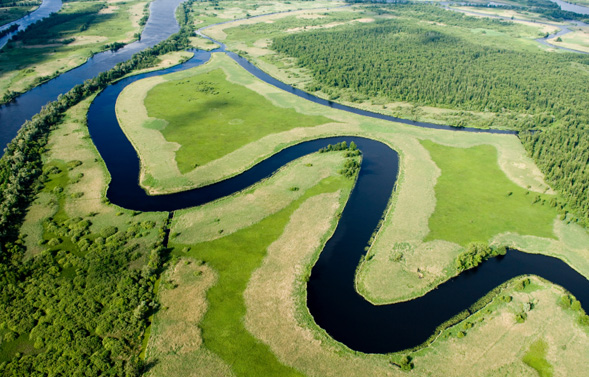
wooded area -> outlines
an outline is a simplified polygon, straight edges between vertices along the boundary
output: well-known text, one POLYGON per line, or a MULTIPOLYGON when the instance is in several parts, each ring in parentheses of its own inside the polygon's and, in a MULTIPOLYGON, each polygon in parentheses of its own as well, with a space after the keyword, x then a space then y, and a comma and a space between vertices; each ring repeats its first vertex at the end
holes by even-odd
MULTIPOLYGON (((559 190, 577 215, 589 221, 589 205, 588 136, 589 110, 585 103, 589 95, 589 56, 525 51, 485 43, 483 38, 476 42, 445 32, 440 26, 414 23, 398 19, 349 28, 293 34, 274 39, 272 47, 275 51, 297 58, 299 65, 308 69, 315 80, 305 88, 311 92, 320 90, 337 98, 339 89, 349 90, 370 97, 384 97, 391 101, 404 101, 419 105, 474 111, 512 114, 507 126, 520 131, 522 139, 529 153, 534 157, 552 185, 559 190)), ((423 14, 433 21, 447 24, 459 24, 464 27, 489 27, 489 20, 482 20, 430 6, 421 6, 423 14)))

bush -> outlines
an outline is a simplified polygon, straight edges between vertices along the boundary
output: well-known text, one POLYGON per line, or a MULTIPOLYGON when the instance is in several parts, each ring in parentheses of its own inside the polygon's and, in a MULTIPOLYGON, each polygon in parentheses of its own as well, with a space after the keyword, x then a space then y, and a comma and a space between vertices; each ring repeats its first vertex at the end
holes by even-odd
POLYGON ((468 245, 466 250, 457 257, 455 264, 457 270, 462 271, 472 268, 476 267, 485 260, 500 255, 505 255, 506 251, 505 247, 498 248, 494 248, 490 246, 480 242, 473 242, 468 245))
POLYGON ((107 226, 107 227, 101 230, 100 234, 103 238, 107 238, 117 233, 118 232, 118 228, 114 226, 107 226))

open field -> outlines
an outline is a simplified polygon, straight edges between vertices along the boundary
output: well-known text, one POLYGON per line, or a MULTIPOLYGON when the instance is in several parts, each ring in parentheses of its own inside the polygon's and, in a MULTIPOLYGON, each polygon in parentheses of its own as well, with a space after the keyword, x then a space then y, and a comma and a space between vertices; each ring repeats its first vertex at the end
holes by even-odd
POLYGON ((533 194, 509 181, 497 164, 496 152, 491 146, 480 146, 467 149, 450 148, 429 142, 423 142, 442 173, 435 186, 436 209, 429 220, 430 232, 425 240, 444 240, 456 243, 464 246, 470 242, 478 241, 487 242, 492 236, 509 231, 516 233, 547 238, 555 238, 552 224, 557 215, 557 211, 550 207, 550 200, 555 197, 538 194, 533 194))
POLYGON ((293 212, 306 200, 319 194, 343 191, 341 204, 346 199, 353 181, 337 175, 322 181, 284 209, 252 226, 236 232, 226 237, 193 246, 174 244, 175 252, 202 260, 218 274, 218 283, 207 291, 208 310, 201 324, 203 340, 206 347, 221 357, 224 361, 232 366, 232 371, 238 375, 301 375, 293 369, 284 366, 268 348, 245 330, 242 320, 246 310, 243 294, 252 271, 258 266, 266 253, 266 249, 282 232, 293 212))
MULTIPOLYGON (((182 78, 157 85, 149 91, 144 101, 150 121, 142 127, 159 129, 168 142, 177 144, 181 147, 176 152, 176 162, 181 173, 185 173, 234 151, 247 144, 270 134, 288 130, 298 127, 310 127, 327 122, 327 118, 306 116, 289 109, 278 108, 263 97, 241 85, 237 85, 228 81, 222 68, 187 77, 185 73, 182 78)), ((121 111, 132 111, 133 109, 122 108, 121 111)))
POLYGON ((127 43, 135 39, 134 34, 140 31, 139 20, 143 13, 144 1, 126 2, 108 6, 106 2, 92 1, 88 2, 66 2, 61 11, 36 26, 29 28, 22 40, 13 40, 6 45, 0 55, 0 98, 10 91, 23 92, 59 74, 79 66, 95 53, 105 50, 107 45, 116 42, 127 43))
POLYGON ((216 283, 216 276, 213 270, 205 265, 200 264, 191 259, 181 259, 170 266, 169 270, 162 276, 160 286, 160 304, 162 308, 154 317, 151 327, 150 341, 146 353, 147 364, 154 364, 147 374, 149 376, 161 376, 165 377, 173 375, 192 376, 232 376, 230 367, 203 346, 201 332, 199 325, 208 308, 206 300, 206 292, 216 283))
POLYGON ((327 154, 313 154, 304 157, 287 165, 271 177, 240 193, 197 208, 177 211, 173 222, 174 226, 173 240, 177 243, 191 244, 214 240, 228 235, 257 223, 263 219, 281 210, 294 201, 303 196, 305 192, 318 184, 324 179, 337 174, 341 170, 344 159, 343 152, 334 152, 327 154))

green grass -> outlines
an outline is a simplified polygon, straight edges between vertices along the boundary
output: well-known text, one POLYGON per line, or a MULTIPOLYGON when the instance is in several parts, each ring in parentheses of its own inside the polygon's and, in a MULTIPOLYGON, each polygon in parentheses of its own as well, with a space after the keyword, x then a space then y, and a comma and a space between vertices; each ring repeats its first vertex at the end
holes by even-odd
MULTIPOLYGON (((217 284, 208 291, 207 297, 209 308, 201 324, 205 346, 231 365, 234 373, 239 376, 297 376, 302 374, 289 367, 282 365, 268 347, 255 338, 245 329, 243 320, 246 310, 243 294, 253 271, 260 266, 270 244, 280 237, 293 212, 307 199, 317 194, 333 192, 344 187, 351 187, 352 181, 341 176, 336 176, 325 179, 283 210, 248 228, 244 229, 224 238, 194 246, 188 255, 203 260, 219 274, 217 284)), ((186 245, 174 245, 175 250, 181 250, 186 245)))
POLYGON ((161 131, 168 141, 180 143, 181 147, 176 153, 176 161, 181 172, 186 173, 198 165, 203 165, 267 135, 300 127, 311 127, 331 121, 321 116, 310 116, 301 114, 292 109, 279 108, 259 94, 242 86, 227 81, 225 73, 220 69, 182 79, 161 84, 150 90, 144 102, 150 117, 166 120, 169 124, 161 131))
POLYGON ((551 364, 546 360, 547 348, 547 344, 544 340, 540 339, 531 344, 530 348, 523 358, 524 363, 528 365, 537 371, 540 377, 549 377, 553 376, 553 372, 551 364))
POLYGON ((487 241, 494 235, 506 232, 513 232, 523 235, 532 235, 550 238, 555 238, 553 231, 553 223, 557 213, 548 203, 553 196, 533 193, 522 188, 508 179, 498 166, 496 149, 488 144, 465 149, 447 147, 428 141, 421 142, 427 148, 436 164, 442 170, 435 186, 436 208, 429 220, 430 232, 425 240, 441 239, 464 245, 472 241, 487 241))

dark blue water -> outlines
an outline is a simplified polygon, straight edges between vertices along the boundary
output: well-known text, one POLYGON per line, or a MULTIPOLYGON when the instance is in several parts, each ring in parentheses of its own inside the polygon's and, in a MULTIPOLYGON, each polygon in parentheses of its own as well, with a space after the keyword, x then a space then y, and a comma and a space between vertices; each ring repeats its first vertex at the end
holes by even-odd
POLYGON ((308 307, 317 324, 328 332, 333 338, 354 350, 370 353, 388 353, 418 346, 429 338, 438 326, 469 307, 495 287, 514 277, 525 274, 537 275, 564 287, 576 296, 586 308, 589 303, 589 281, 565 263, 555 258, 509 250, 506 256, 492 259, 473 270, 467 271, 445 283, 424 296, 411 301, 391 305, 373 306, 356 292, 354 285, 355 270, 369 240, 386 208, 398 175, 398 154, 381 142, 359 137, 336 137, 309 141, 285 149, 239 175, 216 184, 180 193, 161 196, 149 196, 138 186, 139 160, 135 151, 119 127, 114 110, 116 99, 125 86, 140 79, 190 68, 206 62, 211 54, 201 51, 185 64, 162 71, 149 73, 125 79, 109 87, 95 99, 89 110, 88 124, 90 133, 112 176, 107 195, 111 202, 126 208, 144 211, 171 211, 203 204, 237 192, 267 177, 292 160, 313 152, 326 145, 344 141, 354 141, 363 152, 363 159, 359 176, 333 236, 327 243, 313 269, 308 285, 308 307))
POLYGON ((135 53, 155 45, 178 31, 179 26, 175 18, 175 8, 185 0, 154 0, 150 6, 150 16, 142 35, 141 40, 130 44, 116 51, 106 51, 95 55, 81 66, 69 71, 50 81, 33 89, 18 97, 15 102, 5 105, 0 105, 0 150, 4 150, 5 146, 13 139, 24 122, 40 111, 41 107, 50 102, 56 100, 59 95, 67 92, 76 85, 81 84, 86 80, 95 77, 100 73, 110 69, 120 62, 126 61, 135 53))

